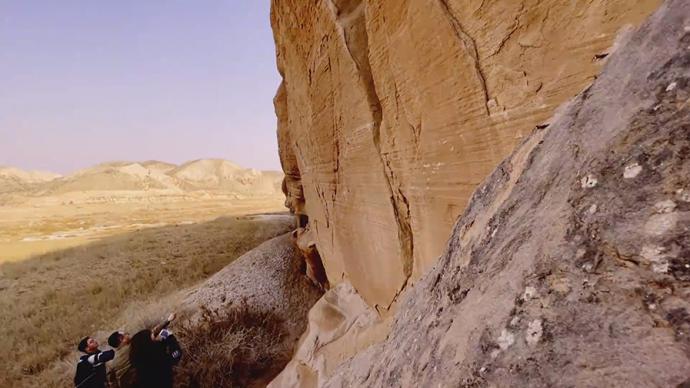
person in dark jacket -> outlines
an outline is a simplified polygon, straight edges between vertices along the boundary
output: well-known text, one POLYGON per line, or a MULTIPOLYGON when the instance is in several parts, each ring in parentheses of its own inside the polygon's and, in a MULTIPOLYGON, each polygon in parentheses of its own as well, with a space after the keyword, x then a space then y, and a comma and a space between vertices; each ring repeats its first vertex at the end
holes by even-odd
POLYGON ((125 388, 135 386, 136 377, 134 368, 132 368, 129 359, 129 345, 131 338, 129 333, 117 331, 112 333, 108 339, 108 344, 116 350, 115 358, 110 365, 110 369, 108 373, 108 381, 111 388, 125 388))
MULTIPOLYGON (((111 388, 128 388, 137 386, 136 379, 136 370, 132 367, 130 359, 131 339, 130 335, 126 332, 114 331, 108 339, 108 343, 112 348, 116 349, 116 355, 114 360, 110 365, 110 370, 108 373, 108 378, 111 388)), ((166 320, 152 329, 152 333, 157 336, 175 319, 176 315, 171 313, 166 320)))
POLYGON ((98 348, 99 344, 96 339, 87 336, 80 341, 77 348, 81 352, 86 354, 81 356, 77 365, 77 369, 74 380, 75 387, 80 388, 102 388, 106 387, 106 367, 105 363, 113 359, 115 355, 114 350, 102 351, 98 348))
POLYGON ((129 355, 131 365, 135 368, 138 386, 150 388, 171 388, 173 385, 173 367, 181 358, 182 352, 178 343, 175 337, 169 330, 165 329, 160 330, 160 333, 146 329, 138 332, 131 338, 129 355))

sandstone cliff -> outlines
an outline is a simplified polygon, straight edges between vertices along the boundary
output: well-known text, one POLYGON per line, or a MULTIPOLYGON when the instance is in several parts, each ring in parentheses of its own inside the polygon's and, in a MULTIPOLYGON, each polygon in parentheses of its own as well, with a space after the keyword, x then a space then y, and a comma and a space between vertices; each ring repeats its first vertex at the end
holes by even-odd
POLYGON ((408 282, 416 280, 436 262, 456 218, 461 214, 473 190, 523 138, 552 115, 554 108, 580 91, 596 76, 618 30, 629 23, 637 24, 658 6, 659 0, 570 1, 552 1, 366 0, 273 0, 271 17, 277 48, 277 63, 284 80, 275 99, 281 160, 286 176, 287 205, 302 217, 323 260, 330 284, 348 280, 369 305, 385 312, 408 282))
POLYGON ((685 0, 669 1, 614 54, 598 79, 555 116, 548 129, 536 131, 477 189, 463 216, 458 220, 439 264, 405 296, 389 338, 341 365, 323 385, 336 387, 365 386, 554 386, 687 387, 690 383, 690 5, 685 0))
POLYGON ((332 289, 311 309, 308 328, 289 367, 274 381, 272 386, 671 386, 690 382, 690 276, 690 180, 690 56, 690 3, 670 0, 635 34, 627 33, 614 45, 621 49, 608 58, 615 33, 626 23, 639 24, 660 2, 523 2, 387 1, 383 0, 294 2, 274 0, 272 13, 279 67, 284 79, 275 100, 288 206, 300 215, 304 229, 298 233, 319 249, 332 289), (405 298, 393 316, 385 311, 406 288, 405 298), (553 117, 555 107, 583 90, 575 100, 553 117), (593 86, 587 88, 606 61, 606 69, 593 86))

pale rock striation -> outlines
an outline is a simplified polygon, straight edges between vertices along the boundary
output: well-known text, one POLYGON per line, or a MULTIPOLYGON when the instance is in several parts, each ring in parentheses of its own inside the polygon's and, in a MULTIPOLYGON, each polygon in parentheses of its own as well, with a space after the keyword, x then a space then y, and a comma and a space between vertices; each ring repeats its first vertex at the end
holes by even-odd
POLYGON ((308 223, 332 286, 347 279, 368 304, 384 314, 405 286, 414 282, 437 261, 453 225, 477 185, 536 127, 545 125, 557 106, 578 93, 595 78, 611 49, 616 33, 627 24, 637 25, 659 5, 660 0, 620 0, 576 2, 524 0, 514 1, 406 0, 273 0, 271 18, 276 43, 277 61, 283 81, 275 98, 280 154, 285 176, 286 205, 308 223))

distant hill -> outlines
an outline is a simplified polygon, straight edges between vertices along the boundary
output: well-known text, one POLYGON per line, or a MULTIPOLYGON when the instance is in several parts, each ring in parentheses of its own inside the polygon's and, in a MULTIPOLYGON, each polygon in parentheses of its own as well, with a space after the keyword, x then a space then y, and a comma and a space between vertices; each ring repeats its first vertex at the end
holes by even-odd
POLYGON ((56 193, 92 191, 119 191, 166 190, 181 191, 179 185, 169 176, 154 165, 148 167, 136 162, 111 162, 101 164, 85 169, 80 170, 72 174, 50 182, 43 188, 50 193, 56 193))
POLYGON ((280 191, 280 184, 282 180, 282 173, 264 172, 253 169, 245 169, 227 160, 215 159, 204 159, 188 162, 169 172, 168 174, 184 184, 187 190, 216 190, 236 192, 254 191, 265 192, 271 192, 280 191))
POLYGON ((177 165, 170 163, 152 160, 150 160, 139 163, 143 166, 149 169, 152 169, 164 172, 168 172, 178 167, 177 165))
POLYGON ((281 193, 282 172, 273 171, 261 171, 253 169, 247 169, 229 161, 220 159, 200 159, 177 165, 160 161, 128 162, 123 161, 103 163, 92 167, 83 169, 63 177, 56 174, 23 171, 15 168, 0 168, 0 193, 22 192, 27 191, 33 195, 44 196, 75 192, 129 191, 182 193, 196 191, 231 193, 246 195, 269 195, 281 193))
POLYGON ((60 177, 60 175, 52 173, 39 171, 25 171, 17 168, 0 166, 0 193, 28 190, 39 185, 53 180, 60 177))

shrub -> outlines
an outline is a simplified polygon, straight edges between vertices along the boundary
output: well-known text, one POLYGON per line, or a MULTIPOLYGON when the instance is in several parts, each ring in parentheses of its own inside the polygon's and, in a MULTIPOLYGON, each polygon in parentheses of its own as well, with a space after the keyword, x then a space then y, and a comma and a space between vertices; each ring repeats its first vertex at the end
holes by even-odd
POLYGON ((263 386, 279 372, 287 363, 290 357, 281 345, 287 333, 283 321, 273 313, 257 311, 244 302, 237 306, 222 312, 204 309, 198 321, 189 321, 175 329, 184 351, 183 359, 176 369, 175 386, 190 387, 240 387, 263 386))

